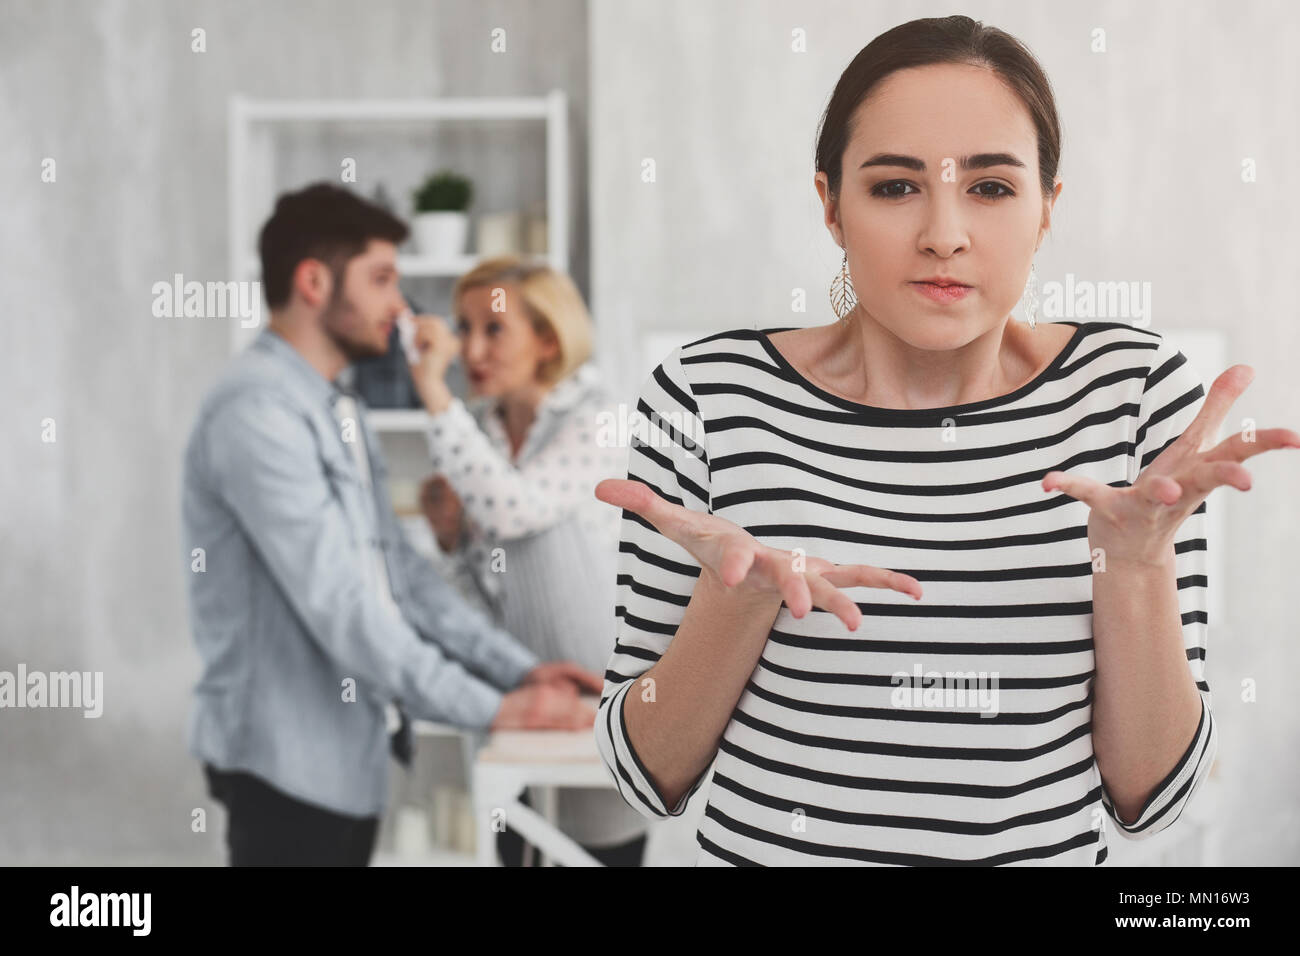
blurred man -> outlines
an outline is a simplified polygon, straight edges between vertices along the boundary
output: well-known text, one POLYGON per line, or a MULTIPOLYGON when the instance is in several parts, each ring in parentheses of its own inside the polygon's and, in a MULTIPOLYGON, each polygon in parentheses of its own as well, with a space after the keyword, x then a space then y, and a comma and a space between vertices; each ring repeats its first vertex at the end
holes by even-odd
POLYGON ((204 665, 190 726, 190 750, 203 763, 211 794, 227 806, 230 864, 367 865, 387 798, 387 717, 396 712, 395 754, 409 762, 411 730, 405 714, 471 728, 590 728, 595 712, 577 698, 579 688, 599 694, 601 679, 567 662, 544 663, 473 608, 406 542, 390 505, 382 456, 365 422, 364 404, 334 380, 355 359, 386 354, 394 321, 407 307, 398 287, 396 248, 408 235, 403 222, 342 188, 321 183, 280 197, 259 238, 263 288, 271 316, 268 328, 236 359, 202 401, 185 453, 182 498, 183 546, 188 567, 191 627, 204 665))

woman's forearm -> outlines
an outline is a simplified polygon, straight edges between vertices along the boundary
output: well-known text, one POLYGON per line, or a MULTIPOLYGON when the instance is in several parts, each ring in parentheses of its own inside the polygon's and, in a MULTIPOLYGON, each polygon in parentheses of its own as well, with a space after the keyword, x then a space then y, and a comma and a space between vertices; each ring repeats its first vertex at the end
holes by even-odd
POLYGON ((635 680, 635 686, 624 696, 624 718, 631 744, 671 810, 713 759, 722 735, 747 682, 758 661, 782 602, 780 593, 744 594, 728 590, 710 570, 702 570, 674 639, 658 662, 635 680))
POLYGON ((427 412, 432 415, 440 414, 448 408, 452 402, 454 395, 444 381, 440 380, 428 383, 417 390, 427 412))
POLYGON ((1177 763, 1195 736, 1202 709, 1199 694, 1188 667, 1183 638, 1173 548, 1165 565, 1109 565, 1105 571, 1093 573, 1093 627, 1096 675, 1093 714, 1093 741, 1098 767, 1121 820, 1133 823, 1152 791, 1177 763))

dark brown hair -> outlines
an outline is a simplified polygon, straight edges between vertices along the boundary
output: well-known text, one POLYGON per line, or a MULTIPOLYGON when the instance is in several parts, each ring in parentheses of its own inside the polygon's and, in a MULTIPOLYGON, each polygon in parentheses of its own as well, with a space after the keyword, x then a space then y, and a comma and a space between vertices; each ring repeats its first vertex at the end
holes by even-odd
POLYGON ((856 109, 878 83, 900 69, 943 63, 966 64, 991 69, 1017 94, 1027 109, 1037 133, 1040 185, 1045 196, 1052 192, 1061 152, 1060 126, 1050 81, 1031 52, 1018 40, 1004 32, 962 15, 955 16, 918 19, 897 26, 875 38, 856 55, 841 75, 820 122, 815 154, 816 172, 827 172, 830 197, 837 200, 841 186, 843 153, 853 134, 853 119, 856 109))
POLYGON ((262 284, 268 308, 280 308, 289 302, 293 272, 303 259, 319 259, 328 265, 334 280, 333 297, 339 297, 347 261, 364 252, 370 240, 380 238, 400 245, 410 233, 402 221, 382 208, 341 187, 324 181, 278 197, 273 213, 264 225, 259 236, 262 284))

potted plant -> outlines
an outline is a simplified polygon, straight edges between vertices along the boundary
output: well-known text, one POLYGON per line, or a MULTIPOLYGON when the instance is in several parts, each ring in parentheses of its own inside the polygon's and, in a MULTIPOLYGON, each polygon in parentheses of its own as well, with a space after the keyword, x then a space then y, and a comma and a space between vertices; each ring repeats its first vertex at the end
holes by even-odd
POLYGON ((415 210, 413 230, 417 248, 421 254, 434 257, 449 257, 461 255, 465 251, 468 228, 467 210, 472 198, 473 188, 470 179, 447 170, 432 173, 413 194, 415 210))

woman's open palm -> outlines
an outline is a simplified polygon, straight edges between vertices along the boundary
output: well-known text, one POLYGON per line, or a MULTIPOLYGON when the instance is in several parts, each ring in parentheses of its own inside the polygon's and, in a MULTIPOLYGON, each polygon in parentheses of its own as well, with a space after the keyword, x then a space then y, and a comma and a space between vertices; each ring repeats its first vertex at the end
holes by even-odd
POLYGON ((858 605, 839 589, 860 586, 891 589, 921 599, 921 584, 909 575, 865 565, 837 565, 823 559, 768 547, 738 526, 718 516, 695 511, 666 501, 640 480, 604 479, 595 486, 595 497, 604 502, 636 513, 688 552, 727 587, 756 592, 779 593, 795 618, 802 618, 814 606, 836 614, 850 630, 856 630, 862 618, 858 605))
POLYGON ((1215 438, 1232 405, 1254 379, 1254 369, 1238 363, 1216 377, 1204 402, 1191 424, 1138 474, 1132 486, 1114 487, 1088 477, 1057 470, 1046 474, 1041 483, 1045 491, 1059 490, 1089 506, 1088 536, 1090 548, 1102 548, 1108 561, 1119 559, 1157 565, 1171 560, 1177 530, 1217 486, 1228 485, 1248 492, 1253 478, 1241 462, 1258 454, 1283 448, 1300 448, 1300 432, 1284 428, 1263 429, 1248 435, 1243 430, 1215 444, 1215 438))

